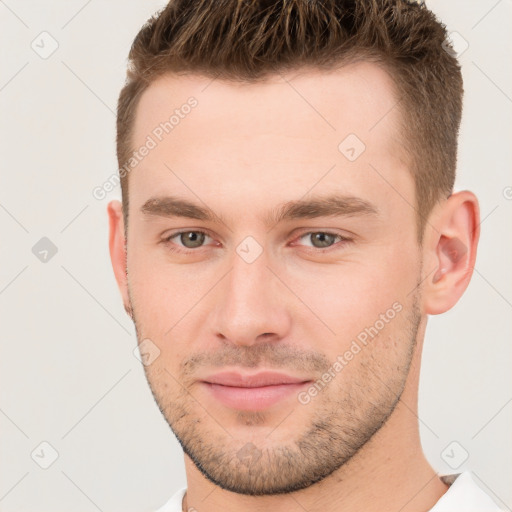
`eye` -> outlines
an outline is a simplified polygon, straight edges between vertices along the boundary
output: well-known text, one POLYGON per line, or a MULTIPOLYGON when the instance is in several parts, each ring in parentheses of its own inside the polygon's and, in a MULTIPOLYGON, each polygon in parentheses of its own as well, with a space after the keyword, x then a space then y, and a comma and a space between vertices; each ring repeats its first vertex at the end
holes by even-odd
MULTIPOLYGON (((193 230, 189 231, 182 231, 174 233, 164 238, 162 242, 169 247, 170 250, 180 252, 182 249, 189 250, 199 249, 204 246, 207 240, 212 238, 206 233, 199 230, 193 230)), ((300 236, 297 240, 309 240, 309 243, 299 244, 316 249, 328 249, 338 243, 340 245, 346 243, 351 243, 351 239, 335 233, 325 232, 322 231, 318 232, 308 232, 300 236)), ((294 242, 292 245, 296 245, 294 242)))
POLYGON ((184 231, 175 233, 167 237, 163 240, 165 243, 174 243, 179 247, 183 247, 187 249, 195 249, 201 247, 205 241, 206 238, 210 238, 205 232, 199 231, 184 231), (172 242, 174 238, 177 239, 177 242, 172 242))
POLYGON ((305 239, 309 239, 310 243, 304 245, 319 249, 323 249, 328 248, 332 246, 337 242, 350 242, 351 240, 338 234, 326 232, 311 232, 303 234, 299 238, 299 240, 305 239))

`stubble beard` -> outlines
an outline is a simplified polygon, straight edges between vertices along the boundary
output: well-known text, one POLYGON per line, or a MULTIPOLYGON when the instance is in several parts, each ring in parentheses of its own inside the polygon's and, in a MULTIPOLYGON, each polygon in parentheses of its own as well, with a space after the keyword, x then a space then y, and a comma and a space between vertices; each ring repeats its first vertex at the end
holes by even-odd
MULTIPOLYGON (((348 381, 342 378, 343 371, 308 405, 295 404, 297 408, 312 407, 308 422, 287 436, 288 442, 277 445, 271 442, 271 438, 259 439, 257 435, 252 437, 252 441, 231 435, 222 425, 223 417, 215 418, 194 399, 191 392, 165 368, 154 365, 144 368, 148 382, 158 407, 183 449, 201 473, 210 481, 223 489, 240 494, 254 496, 284 494, 306 488, 334 473, 354 457, 382 427, 395 409, 404 389, 416 345, 421 318, 418 305, 419 297, 417 292, 407 310, 404 306, 405 320, 395 344, 400 349, 394 360, 383 364, 379 351, 367 346, 349 363, 357 365, 357 372, 350 371, 357 376, 348 381)), ((267 425, 268 415, 265 411, 235 411, 237 423, 245 427, 267 425)), ((139 342, 144 339, 134 313, 133 317, 139 342)), ((377 337, 370 343, 375 344, 379 342, 377 337)))

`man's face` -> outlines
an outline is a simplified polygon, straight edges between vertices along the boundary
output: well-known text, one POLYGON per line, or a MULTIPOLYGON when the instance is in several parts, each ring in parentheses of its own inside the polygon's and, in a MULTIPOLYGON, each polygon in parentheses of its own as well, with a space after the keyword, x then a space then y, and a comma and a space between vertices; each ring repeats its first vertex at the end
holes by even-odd
POLYGON ((127 249, 128 290, 139 342, 148 348, 150 363, 144 369, 158 405, 186 452, 209 480, 228 490, 248 494, 271 494, 302 489, 334 472, 362 448, 393 411, 405 385, 421 314, 416 286, 421 272, 420 250, 416 243, 414 182, 397 139, 400 119, 390 77, 373 64, 361 63, 329 73, 312 71, 299 75, 277 75, 262 84, 236 84, 194 76, 162 77, 145 91, 138 106, 133 141, 134 149, 147 144, 149 134, 157 143, 130 174, 127 249), (244 376, 272 370, 293 377, 298 383, 264 388, 255 381, 252 389, 207 383, 211 376, 227 370, 244 376), (181 208, 182 217, 166 199, 170 197, 213 211, 213 218, 195 218, 191 208, 181 208), (337 197, 336 213, 319 205, 293 209, 279 216, 294 201, 308 202, 337 197), (179 121, 159 142, 154 130, 177 110, 179 121), (198 103, 192 108, 181 108, 192 95, 198 103))

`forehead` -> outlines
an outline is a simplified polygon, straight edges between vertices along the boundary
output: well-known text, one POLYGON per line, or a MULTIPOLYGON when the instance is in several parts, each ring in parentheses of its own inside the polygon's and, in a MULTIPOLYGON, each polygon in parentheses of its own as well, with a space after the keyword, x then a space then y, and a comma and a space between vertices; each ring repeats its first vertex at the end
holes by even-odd
POLYGON ((341 135, 348 130, 358 131, 362 138, 382 123, 381 128, 396 128, 399 120, 398 102, 393 81, 387 72, 374 62, 358 62, 328 71, 306 68, 291 72, 275 74, 257 82, 242 82, 222 80, 195 74, 167 74, 155 80, 143 93, 138 104, 134 129, 135 136, 149 133, 155 125, 168 118, 173 111, 182 107, 190 97, 196 98, 200 107, 194 114, 197 122, 219 122, 223 128, 231 127, 241 131, 241 135, 254 134, 255 130, 270 126, 278 128, 285 134, 318 136, 334 131, 341 135), (307 122, 297 125, 294 121, 299 120, 307 122))
MULTIPOLYGON (((130 197, 141 194, 141 201, 173 179, 176 184, 176 174, 186 176, 198 194, 211 194, 214 186, 216 195, 233 198, 235 188, 242 198, 244 190, 248 193, 242 201, 249 199, 249 192, 261 185, 261 195, 289 189, 292 196, 303 193, 334 166, 345 173, 337 182, 342 183, 345 177, 350 186, 362 189, 372 175, 384 198, 383 181, 375 178, 375 172, 387 174, 393 170, 395 175, 390 180, 413 180, 409 173, 397 172, 410 166, 400 141, 401 117, 393 82, 388 73, 374 63, 360 62, 329 71, 309 69, 273 75, 260 82, 242 83, 195 75, 164 75, 152 83, 141 96, 137 109, 132 142, 133 149, 141 148, 150 137, 155 145, 129 175, 130 197), (352 161, 353 152, 362 156, 352 161), (177 171, 171 178, 169 168, 177 171)), ((322 179, 321 185, 329 187, 329 180, 322 179)))

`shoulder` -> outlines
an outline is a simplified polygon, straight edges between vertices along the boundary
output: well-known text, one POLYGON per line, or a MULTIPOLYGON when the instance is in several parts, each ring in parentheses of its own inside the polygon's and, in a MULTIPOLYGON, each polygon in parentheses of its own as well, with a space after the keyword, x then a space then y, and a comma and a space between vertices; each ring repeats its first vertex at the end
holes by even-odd
POLYGON ((187 488, 183 487, 174 493, 170 499, 161 507, 154 512, 182 512, 182 501, 187 488))
POLYGON ((447 492, 443 495, 430 512, 459 512, 463 510, 466 512, 501 512, 505 510, 500 508, 494 500, 478 485, 470 471, 466 471, 457 475, 446 475, 440 478, 450 486, 447 492))

